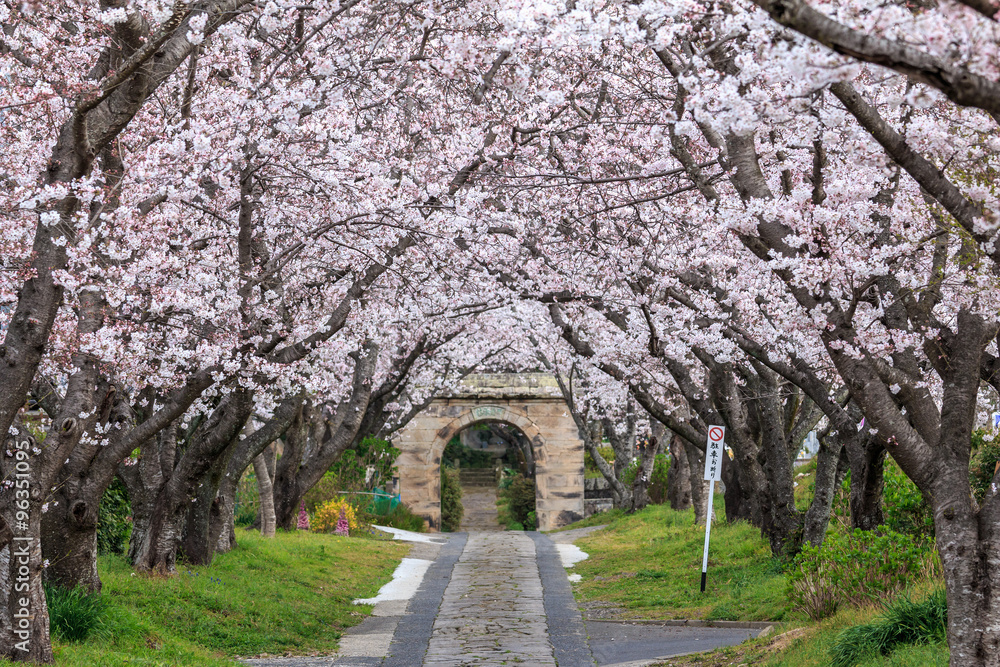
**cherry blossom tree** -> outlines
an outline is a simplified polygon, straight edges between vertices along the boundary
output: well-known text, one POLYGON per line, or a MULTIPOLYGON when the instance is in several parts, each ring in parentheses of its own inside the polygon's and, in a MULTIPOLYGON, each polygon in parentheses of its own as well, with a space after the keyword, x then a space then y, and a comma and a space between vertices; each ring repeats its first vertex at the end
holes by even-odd
MULTIPOLYGON (((805 3, 762 3, 777 21, 859 60, 889 66, 909 79, 856 64, 779 27, 753 5, 577 6, 576 26, 602 17, 613 27, 601 32, 605 81, 581 82, 594 102, 579 108, 576 134, 551 122, 538 130, 551 147, 541 164, 512 174, 527 192, 573 191, 552 209, 517 201, 535 224, 536 237, 576 236, 585 253, 602 235, 627 241, 629 229, 655 229, 634 246, 639 255, 659 239, 681 246, 680 274, 691 265, 689 237, 714 248, 725 238, 725 249, 708 259, 712 281, 735 298, 747 296, 772 304, 768 317, 784 316, 776 330, 796 341, 796 354, 787 357, 754 331, 740 343, 753 368, 796 384, 834 425, 832 434, 849 440, 860 410, 876 452, 882 445, 933 503, 951 614, 949 633, 953 664, 996 664, 996 603, 992 560, 997 522, 995 493, 978 507, 967 490, 970 441, 981 383, 994 384, 996 320, 994 247, 996 200, 990 184, 996 150, 989 98, 981 94, 994 84, 995 25, 991 6, 931 8, 840 3, 823 7, 841 12, 842 23, 827 22, 805 3), (600 183, 610 192, 567 214, 582 198, 578 185, 600 183), (717 282, 726 276, 714 268, 728 257, 735 290, 717 282), (835 371, 820 390, 810 378, 835 371), (952 107, 936 91, 972 108, 952 107), (770 278, 766 288, 752 280, 762 272, 770 278), (599 127, 611 108, 620 116, 599 127), (629 135, 623 128, 651 128, 629 135), (619 224, 607 217, 620 210, 619 224)), ((693 335, 718 364, 724 338, 750 325, 670 316, 665 333, 693 335)), ((601 271, 641 280, 647 267, 635 261, 600 266, 601 271)), ((582 338, 563 326, 568 335, 587 343, 597 332, 592 326, 582 338)), ((569 295, 579 302, 590 292, 585 286, 569 295)))
POLYGON ((776 554, 821 541, 836 480, 850 467, 852 519, 859 528, 878 525, 882 462, 886 451, 931 501, 947 588, 953 665, 999 665, 1000 569, 995 559, 1000 503, 995 492, 977 506, 967 487, 970 439, 982 387, 999 389, 997 271, 996 6, 987 0, 889 6, 868 0, 645 3, 469 0, 448 5, 371 0, 263 1, 68 0, 0 4, 0 131, 9 150, 0 158, 0 325, 0 426, 11 436, 0 460, 0 621, 5 633, 20 608, 11 592, 21 573, 17 537, 30 539, 26 579, 33 615, 30 648, 5 650, 12 659, 51 660, 41 579, 45 556, 53 580, 99 587, 93 543, 99 497, 117 473, 128 482, 137 520, 132 556, 138 568, 170 572, 178 549, 198 563, 230 544, 233 484, 276 438, 286 445, 273 477, 277 522, 285 526, 304 493, 342 450, 367 433, 387 433, 421 409, 440 387, 483 363, 536 368, 540 349, 559 371, 573 403, 604 406, 605 431, 630 441, 629 398, 683 442, 695 508, 703 518, 705 491, 697 475, 707 424, 725 423, 734 456, 726 459, 727 511, 761 525, 776 554), (823 433, 815 501, 805 514, 794 508, 791 462, 807 430, 823 433), (45 416, 32 420, 22 411, 29 397, 45 416))

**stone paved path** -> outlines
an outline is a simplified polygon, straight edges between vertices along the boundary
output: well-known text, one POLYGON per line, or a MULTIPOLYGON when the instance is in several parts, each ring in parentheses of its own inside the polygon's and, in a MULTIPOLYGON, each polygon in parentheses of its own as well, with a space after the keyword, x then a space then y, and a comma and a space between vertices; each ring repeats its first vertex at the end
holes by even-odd
POLYGON ((650 664, 657 658, 738 643, 760 631, 728 628, 677 628, 583 620, 557 549, 557 542, 569 543, 598 527, 551 535, 519 532, 476 532, 451 534, 440 544, 416 544, 409 557, 432 561, 416 594, 409 600, 392 600, 376 603, 373 615, 347 632, 341 641, 339 654, 327 657, 261 658, 243 661, 256 667, 486 667, 509 665, 579 667, 601 667, 637 667, 650 664))
POLYGON ((522 532, 497 532, 493 533, 472 533, 454 569, 434 625, 424 665, 460 665, 465 666, 525 664, 538 666, 555 665, 552 646, 549 641, 541 582, 537 566, 534 542, 522 532))
POLYGON ((463 496, 462 500, 464 511, 460 529, 465 532, 484 531, 500 531, 501 527, 498 522, 497 493, 495 486, 462 486, 463 496))

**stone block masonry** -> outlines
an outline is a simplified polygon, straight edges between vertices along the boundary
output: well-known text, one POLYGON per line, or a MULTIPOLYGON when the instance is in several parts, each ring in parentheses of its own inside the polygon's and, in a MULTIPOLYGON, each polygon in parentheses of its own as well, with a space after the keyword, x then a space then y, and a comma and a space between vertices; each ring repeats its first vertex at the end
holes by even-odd
POLYGON ((472 376, 452 395, 435 400, 409 423, 394 439, 394 445, 402 451, 397 460, 402 500, 434 530, 440 528, 440 462, 445 445, 456 434, 473 424, 486 421, 506 423, 520 429, 532 444, 536 467, 536 512, 539 530, 550 530, 584 517, 584 449, 575 424, 552 376, 537 374, 505 374, 472 376))

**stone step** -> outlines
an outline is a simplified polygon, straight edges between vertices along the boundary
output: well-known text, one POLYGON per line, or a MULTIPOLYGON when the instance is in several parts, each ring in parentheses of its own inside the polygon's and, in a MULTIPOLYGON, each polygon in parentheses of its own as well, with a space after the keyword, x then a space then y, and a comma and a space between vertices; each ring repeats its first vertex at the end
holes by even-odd
POLYGON ((459 470, 460 476, 464 476, 475 477, 480 476, 493 478, 495 475, 495 470, 488 468, 462 468, 459 470))
POLYGON ((459 469, 461 487, 495 487, 496 483, 494 470, 489 469, 459 469))

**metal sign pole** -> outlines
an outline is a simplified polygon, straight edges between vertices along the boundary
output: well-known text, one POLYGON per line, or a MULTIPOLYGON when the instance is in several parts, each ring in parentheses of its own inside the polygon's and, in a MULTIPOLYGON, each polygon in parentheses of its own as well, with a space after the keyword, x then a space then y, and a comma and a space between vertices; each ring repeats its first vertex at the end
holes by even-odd
POLYGON ((715 482, 721 480, 721 472, 724 442, 725 426, 710 425, 708 429, 708 440, 706 450, 704 479, 710 481, 706 522, 706 526, 700 590, 705 593, 707 580, 708 557, 711 527, 713 512, 715 482))
POLYGON ((708 557, 711 525, 712 521, 715 481, 713 478, 710 482, 707 515, 702 568, 701 579, 701 584, 700 589, 704 593, 706 589, 707 575, 708 557))

